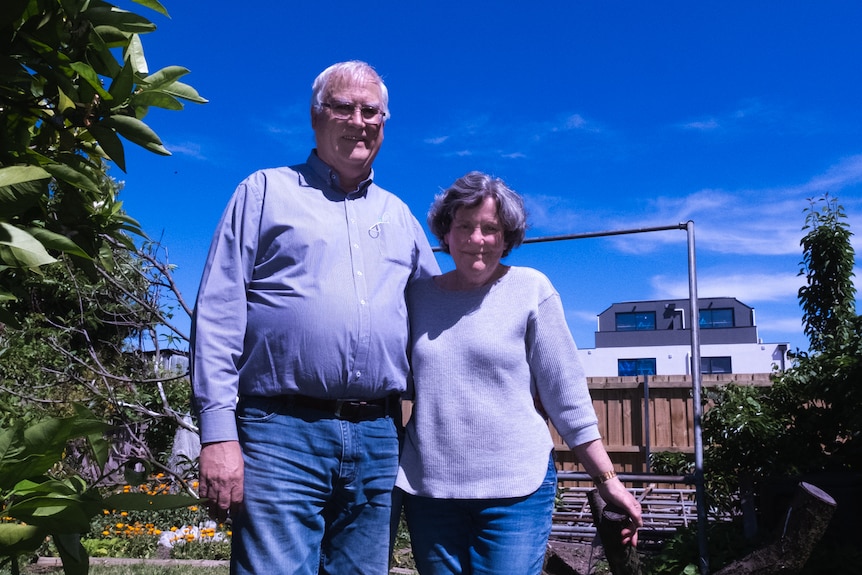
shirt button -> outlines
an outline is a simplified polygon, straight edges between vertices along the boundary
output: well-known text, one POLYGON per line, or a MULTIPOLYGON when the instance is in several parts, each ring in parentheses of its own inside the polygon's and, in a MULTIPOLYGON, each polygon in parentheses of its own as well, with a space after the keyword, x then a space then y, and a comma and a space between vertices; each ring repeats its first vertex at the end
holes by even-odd
POLYGON ((364 273, 360 270, 361 271, 357 271, 357 274, 358 276, 362 276, 363 274, 364 273))
POLYGON ((353 246, 355 249, 359 249, 359 245, 358 243, 354 243, 353 246))
POLYGON ((355 373, 355 377, 357 378, 361 377, 362 373, 361 371, 356 371, 355 373))
POLYGON ((362 299, 360 300, 360 304, 364 306, 365 304, 366 306, 366 300, 362 299))

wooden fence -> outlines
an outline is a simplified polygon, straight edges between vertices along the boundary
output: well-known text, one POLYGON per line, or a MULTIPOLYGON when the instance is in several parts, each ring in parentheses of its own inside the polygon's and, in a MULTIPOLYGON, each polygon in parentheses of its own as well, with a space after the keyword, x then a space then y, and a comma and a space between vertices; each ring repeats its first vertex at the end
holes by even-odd
MULTIPOLYGON (((588 381, 603 440, 617 472, 634 473, 645 473, 649 471, 647 463, 650 454, 658 452, 694 453, 694 418, 691 376, 649 376, 645 383, 643 376, 627 377, 590 377, 588 381)), ((702 388, 708 388, 735 382, 742 385, 771 386, 769 374, 702 375, 702 388)), ((559 471, 583 471, 552 425, 551 433, 554 440, 559 471)))

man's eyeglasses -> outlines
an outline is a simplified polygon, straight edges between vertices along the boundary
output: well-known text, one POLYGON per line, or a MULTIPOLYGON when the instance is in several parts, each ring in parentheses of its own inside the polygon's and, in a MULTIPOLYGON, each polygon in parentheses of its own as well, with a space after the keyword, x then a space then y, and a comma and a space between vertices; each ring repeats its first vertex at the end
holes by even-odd
POLYGON ((356 110, 359 110, 361 118, 366 124, 373 125, 381 123, 386 114, 379 108, 375 106, 350 103, 348 102, 332 102, 330 103, 321 103, 323 107, 329 108, 333 118, 340 120, 350 120, 354 115, 356 110))

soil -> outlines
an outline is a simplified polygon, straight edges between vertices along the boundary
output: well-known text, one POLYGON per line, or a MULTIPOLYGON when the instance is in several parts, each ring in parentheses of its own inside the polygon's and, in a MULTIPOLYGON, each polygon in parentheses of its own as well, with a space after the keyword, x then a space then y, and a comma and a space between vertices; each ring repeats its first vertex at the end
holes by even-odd
POLYGON ((550 541, 546 557, 546 564, 542 575, 583 575, 602 572, 595 570, 597 563, 605 558, 602 546, 595 546, 585 543, 573 543, 558 541, 550 541))

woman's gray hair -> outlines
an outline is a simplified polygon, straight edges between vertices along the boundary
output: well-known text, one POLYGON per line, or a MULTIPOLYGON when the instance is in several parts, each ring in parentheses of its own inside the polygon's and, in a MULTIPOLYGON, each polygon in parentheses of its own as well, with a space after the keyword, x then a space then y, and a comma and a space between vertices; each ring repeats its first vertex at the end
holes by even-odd
POLYGON ((387 87, 373 67, 362 61, 354 60, 352 61, 342 62, 331 65, 318 75, 313 84, 312 89, 311 104, 314 109, 315 113, 319 113, 325 100, 332 92, 342 88, 346 88, 364 85, 368 83, 373 83, 379 86, 381 97, 380 106, 385 115, 383 120, 387 120, 391 117, 388 106, 389 99, 387 87))
POLYGON ((449 253, 449 247, 444 239, 451 229, 457 209, 478 207, 487 198, 494 198, 497 205, 497 214, 503 229, 505 247, 502 257, 506 256, 523 242, 526 230, 526 213, 522 197, 509 187, 500 179, 478 171, 472 171, 458 179, 445 191, 437 195, 429 211, 427 222, 431 231, 439 241, 442 251, 449 253))

